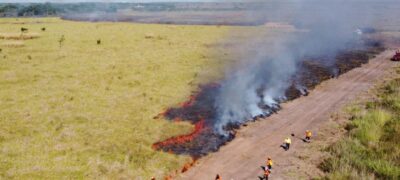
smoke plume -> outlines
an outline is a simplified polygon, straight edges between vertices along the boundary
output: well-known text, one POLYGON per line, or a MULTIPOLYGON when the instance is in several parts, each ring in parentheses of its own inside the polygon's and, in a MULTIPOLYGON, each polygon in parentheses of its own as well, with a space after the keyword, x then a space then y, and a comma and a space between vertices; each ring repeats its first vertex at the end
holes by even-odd
MULTIPOLYGON (((267 115, 271 114, 274 108, 277 108, 279 103, 286 100, 285 92, 292 83, 292 78, 299 70, 299 65, 309 57, 320 57, 321 61, 324 60, 323 64, 328 67, 332 66, 334 58, 338 52, 353 45, 359 37, 360 33, 354 31, 360 26, 371 23, 367 16, 359 13, 360 9, 357 2, 353 1, 314 1, 298 0, 292 2, 277 10, 273 10, 271 2, 263 4, 263 10, 257 12, 249 13, 246 18, 264 18, 264 22, 268 22, 270 18, 275 18, 280 21, 284 20, 288 23, 293 25, 297 28, 303 30, 296 32, 290 36, 282 36, 271 39, 267 35, 249 39, 245 42, 240 42, 245 46, 253 43, 252 41, 268 40, 269 43, 259 43, 255 52, 242 59, 238 59, 241 62, 232 67, 227 68, 224 79, 219 90, 216 101, 214 105, 217 110, 217 122, 214 129, 221 134, 226 134, 224 127, 229 124, 240 124, 257 116, 267 115)), ((303 88, 303 85, 297 84, 296 88, 303 88)), ((245 49, 247 48, 241 47, 238 49, 245 49)))

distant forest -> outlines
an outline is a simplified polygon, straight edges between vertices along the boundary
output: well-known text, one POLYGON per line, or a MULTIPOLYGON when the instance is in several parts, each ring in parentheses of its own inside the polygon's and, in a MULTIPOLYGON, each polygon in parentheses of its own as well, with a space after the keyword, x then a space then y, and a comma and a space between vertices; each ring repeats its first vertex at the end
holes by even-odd
POLYGON ((116 12, 119 10, 125 10, 129 9, 133 11, 145 11, 149 12, 154 11, 218 11, 244 10, 255 9, 260 8, 259 4, 255 3, 227 3, 210 2, 206 3, 64 3, 66 4, 60 3, 0 3, 0 17, 21 17, 44 16, 57 16, 62 14, 77 13, 105 12, 109 13, 116 12))

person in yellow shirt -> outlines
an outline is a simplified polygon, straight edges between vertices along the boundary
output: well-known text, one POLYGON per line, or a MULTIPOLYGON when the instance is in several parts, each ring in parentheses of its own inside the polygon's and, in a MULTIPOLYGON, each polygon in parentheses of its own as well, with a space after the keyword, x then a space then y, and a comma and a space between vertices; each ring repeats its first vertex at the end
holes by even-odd
POLYGON ((284 146, 285 144, 284 148, 286 151, 289 150, 291 144, 291 140, 290 137, 287 137, 284 141, 284 146))
POLYGON ((270 171, 272 168, 273 162, 271 158, 269 157, 268 156, 267 163, 267 167, 270 171))
POLYGON ((305 135, 305 140, 309 142, 310 142, 312 136, 312 132, 310 130, 306 130, 305 135))

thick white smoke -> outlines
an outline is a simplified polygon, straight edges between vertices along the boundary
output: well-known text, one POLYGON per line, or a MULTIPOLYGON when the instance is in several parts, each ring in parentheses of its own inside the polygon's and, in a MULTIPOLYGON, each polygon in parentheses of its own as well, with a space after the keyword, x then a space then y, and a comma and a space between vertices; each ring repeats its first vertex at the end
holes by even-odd
MULTIPOLYGON (((291 84, 291 78, 296 72, 299 63, 307 57, 334 57, 338 51, 345 48, 348 43, 353 41, 359 35, 354 32, 358 26, 364 25, 369 25, 370 20, 365 20, 366 16, 359 13, 360 9, 356 7, 357 2, 351 1, 314 1, 298 0, 287 4, 276 6, 277 9, 270 8, 275 5, 267 2, 263 5, 266 12, 254 12, 254 14, 249 14, 247 18, 260 17, 261 13, 266 22, 274 16, 276 20, 285 21, 305 30, 305 31, 294 33, 294 36, 288 36, 280 38, 276 38, 272 41, 268 39, 269 43, 261 43, 257 48, 257 53, 248 56, 244 59, 239 59, 240 64, 227 69, 225 79, 221 85, 215 105, 217 112, 217 122, 215 126, 216 131, 222 134, 226 134, 224 127, 230 123, 237 124, 251 119, 256 116, 271 113, 262 106, 274 107, 278 103, 285 99, 285 91, 291 84)), ((266 37, 262 36, 247 41, 259 40, 266 37)), ((253 42, 242 42, 243 47, 253 42)), ((331 62, 327 61, 325 65, 329 66, 331 62)))

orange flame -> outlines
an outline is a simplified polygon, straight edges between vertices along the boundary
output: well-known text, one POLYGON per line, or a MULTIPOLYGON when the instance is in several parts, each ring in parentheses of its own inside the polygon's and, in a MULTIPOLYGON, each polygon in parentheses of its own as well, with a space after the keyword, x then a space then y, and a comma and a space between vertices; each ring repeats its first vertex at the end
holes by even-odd
POLYGON ((186 108, 190 106, 195 102, 196 96, 195 95, 191 95, 189 98, 189 100, 182 103, 181 106, 181 107, 186 108))
POLYGON ((204 119, 202 119, 202 120, 196 123, 194 131, 189 134, 183 135, 178 136, 170 138, 160 142, 153 144, 153 148, 155 149, 159 149, 163 146, 165 146, 173 144, 180 144, 191 141, 201 132, 204 127, 204 119))
POLYGON ((192 167, 194 166, 197 160, 198 159, 192 159, 192 161, 185 164, 182 169, 181 172, 182 173, 186 172, 187 171, 192 167))

